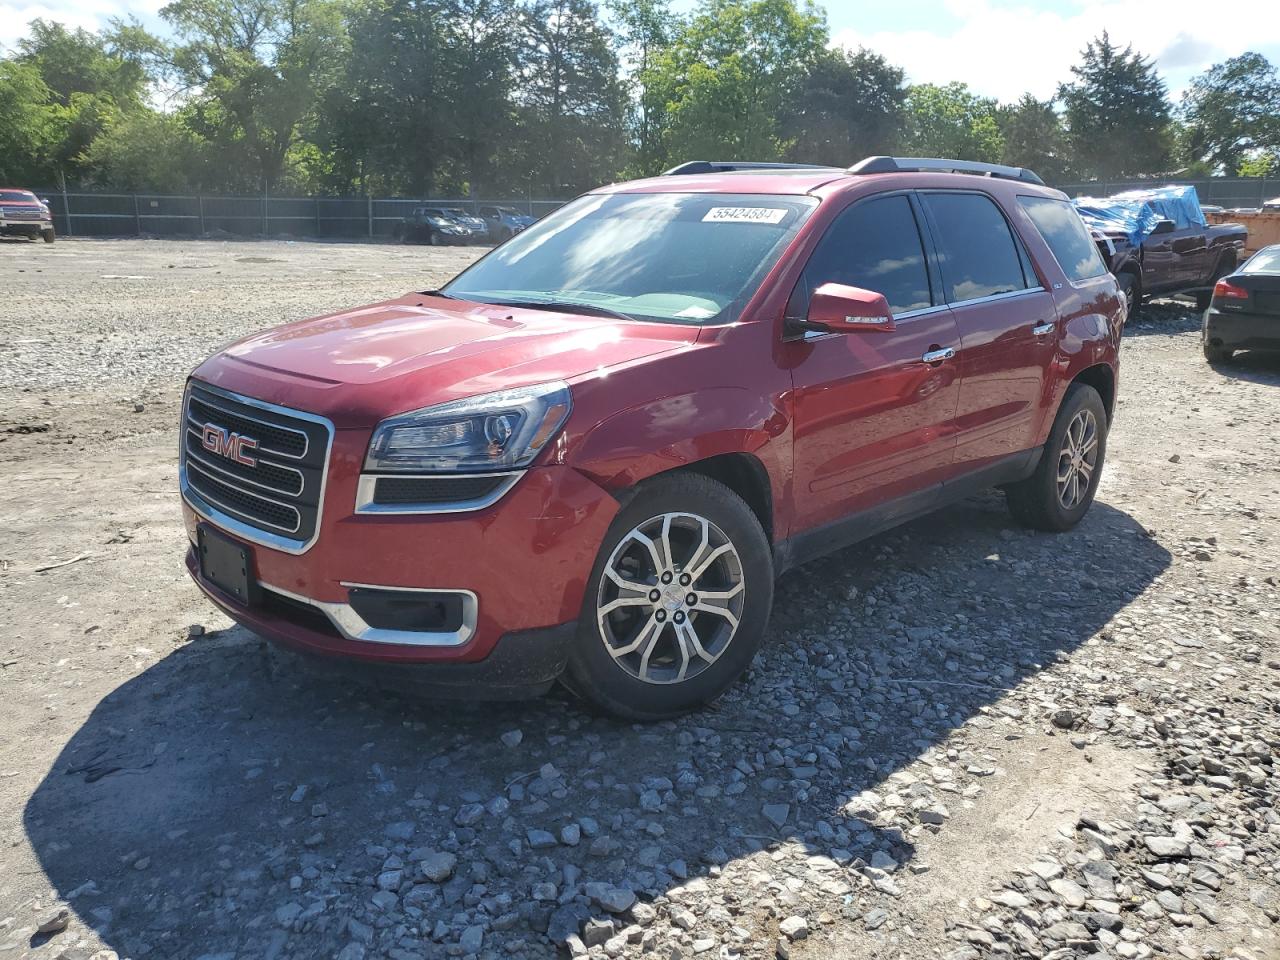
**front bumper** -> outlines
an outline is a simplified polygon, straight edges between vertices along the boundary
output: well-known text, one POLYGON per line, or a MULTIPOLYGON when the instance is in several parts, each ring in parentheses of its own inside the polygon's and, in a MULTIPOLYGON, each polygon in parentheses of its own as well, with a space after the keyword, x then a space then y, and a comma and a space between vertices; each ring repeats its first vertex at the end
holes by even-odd
MULTIPOLYGON (((488 661, 498 647, 507 646, 504 658, 515 658, 507 639, 576 622, 596 552, 619 506, 607 492, 570 467, 552 466, 530 469, 502 499, 485 509, 453 514, 413 515, 355 514, 352 485, 330 476, 321 526, 313 546, 296 554, 249 542, 211 523, 252 550, 252 579, 269 592, 270 603, 246 608, 200 576, 193 551, 188 553, 187 568, 201 589, 231 617, 261 635, 307 652, 391 665, 474 664, 488 661), (359 616, 352 617, 352 590, 360 588, 450 593, 467 596, 464 627, 449 634, 420 636, 409 642, 386 631, 363 632, 359 616)), ((211 522, 183 500, 184 518, 191 543, 196 543, 198 524, 211 522)), ((562 668, 564 662, 553 657, 549 665, 562 668)))
POLYGON ((0 219, 0 235, 15 235, 33 237, 39 237, 43 231, 54 229, 52 222, 48 221, 4 220, 0 219))
POLYGON ((265 639, 306 657, 308 665, 320 672, 332 673, 340 665, 341 676, 377 686, 425 696, 513 699, 542 695, 564 671, 576 630, 576 621, 537 629, 509 632, 499 637, 482 659, 471 662, 386 662, 346 656, 334 648, 332 632, 262 607, 246 607, 199 576, 195 553, 192 549, 185 558, 189 574, 208 598, 234 620, 265 639))
POLYGON ((1234 349, 1251 349, 1280 350, 1280 316, 1231 311, 1227 312, 1211 307, 1206 314, 1204 322, 1204 334, 1205 342, 1215 347, 1234 349))

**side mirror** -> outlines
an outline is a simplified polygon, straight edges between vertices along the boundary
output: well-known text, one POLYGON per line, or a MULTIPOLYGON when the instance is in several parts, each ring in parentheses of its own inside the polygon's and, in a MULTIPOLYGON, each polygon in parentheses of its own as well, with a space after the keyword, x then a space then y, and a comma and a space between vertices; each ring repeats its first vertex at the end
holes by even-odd
POLYGON ((1151 236, 1174 232, 1176 229, 1176 225, 1174 221, 1169 219, 1160 219, 1155 225, 1152 231, 1151 236))
POLYGON ((805 323, 806 329, 837 333, 847 333, 863 331, 893 331, 895 326, 890 308, 885 296, 878 292, 836 283, 827 283, 818 287, 812 294, 805 323))

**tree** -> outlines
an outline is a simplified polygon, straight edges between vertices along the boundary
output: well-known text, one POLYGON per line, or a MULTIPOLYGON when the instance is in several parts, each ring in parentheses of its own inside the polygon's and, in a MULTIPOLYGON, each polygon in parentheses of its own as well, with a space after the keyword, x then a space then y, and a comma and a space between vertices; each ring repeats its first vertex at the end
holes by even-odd
POLYGON ((837 48, 820 52, 805 78, 803 90, 784 126, 791 142, 787 155, 793 160, 848 166, 867 156, 894 153, 902 143, 906 96, 903 70, 891 65, 883 56, 862 48, 855 52, 837 48))
POLYGON ((84 162, 93 183, 119 190, 139 192, 151 191, 177 193, 198 188, 205 178, 204 146, 179 116, 144 109, 128 114, 96 137, 85 151, 84 162))
POLYGON ((1082 62, 1071 68, 1075 81, 1059 85, 1058 98, 1062 103, 1071 153, 1082 175, 1099 178, 1111 178, 1124 175, 1157 173, 1167 169, 1171 152, 1170 113, 1166 87, 1151 61, 1133 51, 1131 45, 1120 51, 1104 31, 1102 37, 1089 42, 1082 54, 1082 62))
POLYGON ((9 60, 0 60, 0 183, 18 185, 45 186, 54 184, 56 173, 52 159, 64 134, 65 114, 55 103, 53 94, 33 64, 9 60))
POLYGON ((1003 140, 1001 163, 1030 168, 1048 183, 1061 183, 1070 177, 1069 153, 1063 124, 1051 101, 1041 101, 1030 94, 1025 94, 1016 104, 999 108, 997 116, 1003 140))
POLYGON ((626 106, 612 35, 599 18, 596 6, 588 0, 534 0, 520 12, 523 41, 519 56, 520 84, 516 94, 524 148, 515 168, 507 167, 514 177, 524 173, 527 183, 555 196, 580 192, 612 179, 623 164, 626 106))
POLYGON ((784 127, 793 105, 801 97, 805 80, 826 46, 827 34, 824 18, 810 3, 800 7, 791 0, 704 0, 697 12, 678 32, 670 48, 658 58, 653 73, 653 88, 666 104, 664 143, 668 160, 731 158, 770 160, 781 158, 790 146, 784 127))
POLYGON ((642 176, 658 173, 664 157, 661 140, 666 104, 653 90, 654 72, 660 53, 669 47, 677 26, 677 19, 670 9, 669 0, 608 0, 608 9, 617 22, 617 34, 630 87, 630 127, 634 150, 634 172, 642 176))
POLYGON ((1187 127, 1187 146, 1193 160, 1203 161, 1216 170, 1235 171, 1252 152, 1280 147, 1280 84, 1275 67, 1261 54, 1247 53, 1213 66, 1193 79, 1181 102, 1181 112, 1187 127))
POLYGON ((906 101, 908 147, 914 155, 994 162, 1000 159, 1003 145, 997 118, 997 101, 976 95, 963 83, 953 82, 946 85, 918 84, 909 88, 906 101))
POLYGON ((232 186, 269 190, 284 174, 286 157, 296 141, 301 122, 309 115, 345 57, 346 40, 338 0, 174 0, 160 11, 184 43, 175 52, 175 65, 196 108, 194 118, 198 132, 214 143, 232 186))

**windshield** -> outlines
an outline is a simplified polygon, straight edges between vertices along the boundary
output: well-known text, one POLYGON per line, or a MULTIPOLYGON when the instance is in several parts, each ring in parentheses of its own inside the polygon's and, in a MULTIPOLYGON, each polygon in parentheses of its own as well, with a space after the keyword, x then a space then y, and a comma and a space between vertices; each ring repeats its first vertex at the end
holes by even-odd
POLYGON ((813 197, 673 193, 596 195, 582 197, 520 233, 457 277, 442 291, 453 297, 484 302, 577 304, 623 314, 632 319, 690 323, 732 322, 817 202, 813 197))
POLYGON ((24 191, 10 190, 0 190, 0 202, 36 202, 34 195, 24 191))

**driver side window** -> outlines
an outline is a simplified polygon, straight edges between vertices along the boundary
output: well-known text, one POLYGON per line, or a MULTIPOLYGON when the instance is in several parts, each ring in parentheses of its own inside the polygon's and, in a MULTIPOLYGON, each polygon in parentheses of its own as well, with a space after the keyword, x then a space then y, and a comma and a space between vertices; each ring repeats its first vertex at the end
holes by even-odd
POLYGON ((933 306, 923 244, 910 201, 902 194, 860 202, 841 213, 828 229, 813 252, 804 274, 805 302, 815 289, 825 283, 833 282, 883 293, 895 315, 933 306))

